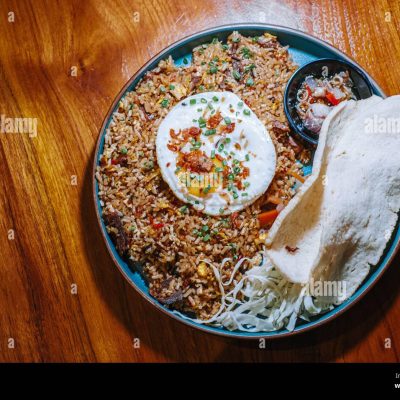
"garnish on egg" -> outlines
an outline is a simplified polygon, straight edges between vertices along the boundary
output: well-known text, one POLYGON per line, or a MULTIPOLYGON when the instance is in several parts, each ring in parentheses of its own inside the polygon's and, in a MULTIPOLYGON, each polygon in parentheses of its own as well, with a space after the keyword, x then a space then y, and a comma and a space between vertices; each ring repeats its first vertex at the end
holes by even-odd
POLYGON ((266 191, 274 176, 276 161, 275 149, 271 139, 263 124, 238 96, 230 92, 205 92, 187 98, 173 107, 161 123, 158 130, 156 142, 157 156, 163 178, 177 197, 203 213, 211 215, 226 215, 239 211, 253 202, 266 191), (199 109, 200 103, 206 107, 199 109))

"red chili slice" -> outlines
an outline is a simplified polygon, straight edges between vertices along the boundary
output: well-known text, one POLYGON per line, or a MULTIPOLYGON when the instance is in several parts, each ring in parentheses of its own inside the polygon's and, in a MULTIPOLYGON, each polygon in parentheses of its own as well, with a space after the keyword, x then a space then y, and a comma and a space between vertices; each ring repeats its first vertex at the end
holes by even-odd
POLYGON ((312 91, 308 85, 306 83, 305 87, 309 97, 310 101, 311 104, 315 102, 315 100, 312 95, 312 91))
POLYGON ((331 104, 335 106, 339 104, 341 101, 335 97, 332 93, 328 92, 327 92, 325 96, 326 98, 331 104))
POLYGON ((164 225, 164 223, 157 223, 155 222, 153 217, 151 216, 149 216, 149 219, 150 223, 154 229, 161 229, 164 225))

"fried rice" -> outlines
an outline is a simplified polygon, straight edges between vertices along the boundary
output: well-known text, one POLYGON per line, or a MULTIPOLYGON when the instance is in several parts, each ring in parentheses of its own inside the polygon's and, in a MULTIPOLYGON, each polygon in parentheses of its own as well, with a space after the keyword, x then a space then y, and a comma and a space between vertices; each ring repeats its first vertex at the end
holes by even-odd
POLYGON ((258 37, 245 37, 234 31, 225 43, 215 40, 193 49, 192 62, 177 67, 171 58, 161 61, 155 69, 146 73, 133 91, 127 93, 120 102, 105 135, 105 143, 96 174, 104 221, 118 251, 148 282, 151 295, 165 305, 201 319, 208 319, 217 312, 221 304, 221 292, 210 265, 221 267, 221 278, 228 282, 237 261, 245 258, 232 281, 232 288, 246 271, 259 263, 259 254, 268 231, 268 226, 261 227, 257 217, 262 211, 285 206, 295 193, 296 178, 301 180, 302 171, 300 162, 309 162, 309 150, 291 137, 283 107, 283 95, 286 83, 297 67, 290 58, 287 47, 282 46, 273 35, 268 34, 258 37), (158 126, 173 106, 187 96, 208 91, 231 91, 238 95, 254 112, 267 128, 275 146, 277 157, 277 164, 274 178, 266 193, 249 207, 229 216, 207 216, 178 200, 163 180, 157 164, 155 142, 158 126))

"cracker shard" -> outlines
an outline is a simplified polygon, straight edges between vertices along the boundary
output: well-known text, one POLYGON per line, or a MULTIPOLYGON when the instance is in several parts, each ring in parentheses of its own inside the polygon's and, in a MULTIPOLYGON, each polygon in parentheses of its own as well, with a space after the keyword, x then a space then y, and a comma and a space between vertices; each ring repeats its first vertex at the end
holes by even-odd
POLYGON ((313 172, 295 196, 277 218, 269 233, 267 254, 273 264, 291 281, 304 284, 312 281, 328 281, 345 282, 345 293, 340 296, 334 295, 332 300, 335 304, 339 304, 351 296, 367 276, 372 266, 378 263, 397 222, 400 205, 400 163, 397 156, 400 152, 400 132, 388 131, 381 133, 367 127, 374 120, 387 120, 400 113, 400 95, 384 99, 374 96, 366 100, 346 102, 340 105, 328 116, 322 128, 318 146, 314 159, 313 172), (288 247, 298 249, 294 252, 287 251, 288 247))

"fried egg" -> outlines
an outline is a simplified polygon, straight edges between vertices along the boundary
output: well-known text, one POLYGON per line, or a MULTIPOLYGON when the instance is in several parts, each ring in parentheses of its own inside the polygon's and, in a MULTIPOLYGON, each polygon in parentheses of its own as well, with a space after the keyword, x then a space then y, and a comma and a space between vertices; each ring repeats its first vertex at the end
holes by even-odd
POLYGON ((247 105, 238 96, 231 92, 205 92, 188 97, 174 106, 159 125, 156 140, 156 149, 157 159, 163 178, 175 195, 182 201, 190 204, 197 210, 209 215, 227 215, 241 210, 250 205, 266 191, 274 176, 276 165, 276 152, 271 138, 264 125, 247 105))

